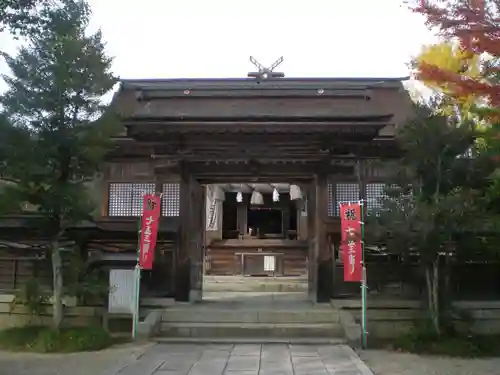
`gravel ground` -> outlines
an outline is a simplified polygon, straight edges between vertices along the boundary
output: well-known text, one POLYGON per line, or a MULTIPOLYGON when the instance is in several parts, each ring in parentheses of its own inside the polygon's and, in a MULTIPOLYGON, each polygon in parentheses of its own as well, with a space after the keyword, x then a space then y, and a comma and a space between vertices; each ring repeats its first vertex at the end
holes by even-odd
POLYGON ((68 354, 40 354, 0 352, 0 375, 108 375, 116 374, 119 369, 134 361, 144 353, 151 345, 149 344, 141 345, 127 344, 96 352, 91 352, 68 354))
POLYGON ((420 356, 412 354, 394 352, 383 350, 358 351, 360 357, 373 372, 376 375, 500 375, 500 358, 482 359, 460 359, 444 357, 424 356, 420 356))

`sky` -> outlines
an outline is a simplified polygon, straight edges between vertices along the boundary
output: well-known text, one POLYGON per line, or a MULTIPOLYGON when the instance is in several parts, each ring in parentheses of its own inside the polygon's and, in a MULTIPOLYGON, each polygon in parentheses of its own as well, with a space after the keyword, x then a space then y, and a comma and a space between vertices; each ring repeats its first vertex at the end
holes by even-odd
MULTIPOLYGON (((275 71, 283 71, 287 77, 403 77, 410 73, 406 63, 419 52, 423 44, 432 43, 435 39, 425 26, 422 17, 411 13, 400 0, 213 0, 89 0, 93 10, 91 29, 102 28, 109 55, 114 56, 113 70, 121 78, 243 77, 255 69, 249 61, 251 55, 265 66, 270 65, 282 55, 285 62, 275 71)), ((7 35, 0 35, 0 48, 13 53, 16 45, 7 35)), ((6 73, 6 65, 0 65, 0 72, 6 73)))

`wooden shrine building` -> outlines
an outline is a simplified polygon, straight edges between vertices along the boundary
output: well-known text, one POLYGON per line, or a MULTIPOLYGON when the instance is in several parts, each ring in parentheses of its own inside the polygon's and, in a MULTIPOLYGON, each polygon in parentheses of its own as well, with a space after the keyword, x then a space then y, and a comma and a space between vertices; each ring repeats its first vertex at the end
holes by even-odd
POLYGON ((162 193, 162 215, 155 267, 147 280, 149 289, 166 288, 180 300, 198 300, 202 297, 203 274, 284 276, 308 274, 310 299, 327 302, 333 294, 335 286, 335 252, 339 239, 338 202, 367 198, 367 211, 375 207, 384 187, 382 178, 372 166, 373 161, 398 156, 393 137, 395 128, 402 125, 413 113, 412 103, 399 78, 250 78, 245 79, 212 79, 124 80, 112 103, 123 120, 124 132, 115 139, 116 147, 109 155, 104 178, 102 216, 98 221, 99 234, 89 241, 88 247, 92 251, 110 254, 114 248, 114 259, 133 260, 136 240, 137 217, 140 213, 142 193, 162 193))

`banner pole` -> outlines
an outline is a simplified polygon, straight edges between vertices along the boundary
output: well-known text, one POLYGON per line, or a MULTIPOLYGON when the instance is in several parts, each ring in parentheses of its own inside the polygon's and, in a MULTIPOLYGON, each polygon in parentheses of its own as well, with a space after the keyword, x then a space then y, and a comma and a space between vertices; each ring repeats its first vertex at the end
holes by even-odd
POLYGON ((142 223, 142 215, 138 222, 138 229, 137 231, 138 235, 137 258, 137 262, 134 271, 134 301, 132 317, 132 339, 136 340, 137 334, 137 328, 139 321, 140 299, 140 280, 141 276, 140 261, 140 239, 142 223))
POLYGON ((365 223, 364 210, 364 202, 360 200, 361 224, 361 233, 362 255, 362 269, 361 292, 361 315, 362 337, 362 346, 365 350, 367 347, 367 287, 367 280, 365 260, 365 243, 364 239, 365 235, 364 230, 365 223))

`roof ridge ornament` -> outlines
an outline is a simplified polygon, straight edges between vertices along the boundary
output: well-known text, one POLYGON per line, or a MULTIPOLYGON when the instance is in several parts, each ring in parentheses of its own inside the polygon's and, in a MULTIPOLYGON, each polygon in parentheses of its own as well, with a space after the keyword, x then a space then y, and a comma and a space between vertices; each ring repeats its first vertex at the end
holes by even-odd
POLYGON ((249 72, 247 77, 252 77, 261 80, 265 80, 275 78, 282 78, 286 75, 282 72, 274 72, 274 69, 280 65, 284 61, 283 56, 279 58, 270 66, 266 68, 261 64, 252 56, 250 56, 250 61, 258 70, 258 72, 249 72))

